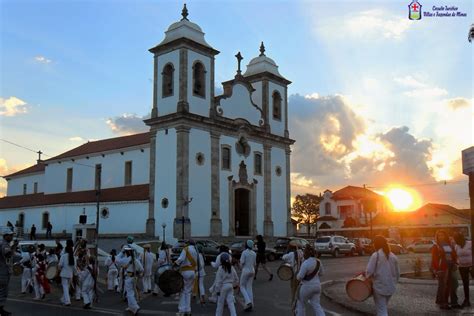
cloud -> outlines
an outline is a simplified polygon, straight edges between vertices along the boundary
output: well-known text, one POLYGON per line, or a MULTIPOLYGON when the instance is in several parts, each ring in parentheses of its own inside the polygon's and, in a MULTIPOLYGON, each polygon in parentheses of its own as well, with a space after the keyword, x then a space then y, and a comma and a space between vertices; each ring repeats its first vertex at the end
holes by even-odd
POLYGON ((124 114, 113 118, 109 118, 106 122, 113 132, 117 134, 124 135, 129 135, 144 132, 148 130, 148 128, 143 121, 145 119, 149 117, 149 116, 140 117, 135 114, 124 114))
POLYGON ((40 55, 34 57, 35 62, 43 64, 48 64, 52 62, 52 60, 40 55))
POLYGON ((450 99, 446 101, 447 106, 453 110, 455 110, 463 108, 472 106, 472 105, 474 102, 471 100, 464 98, 459 97, 457 98, 450 99))
POLYGON ((0 116, 14 116, 19 114, 23 114, 28 112, 27 106, 26 102, 14 96, 10 97, 6 99, 4 98, 0 98, 0 116))
POLYGON ((430 99, 436 98, 447 95, 449 93, 446 89, 438 87, 416 79, 411 76, 406 76, 404 77, 395 77, 393 80, 401 86, 410 90, 403 92, 403 95, 413 98, 417 98, 430 99))
POLYGON ((70 137, 69 140, 75 142, 85 142, 85 139, 81 138, 83 137, 76 136, 74 137, 70 137))
POLYGON ((2 177, 13 173, 14 173, 27 167, 29 167, 29 165, 18 165, 14 167, 9 167, 5 158, 0 158, 0 198, 6 195, 7 189, 7 181, 2 177))

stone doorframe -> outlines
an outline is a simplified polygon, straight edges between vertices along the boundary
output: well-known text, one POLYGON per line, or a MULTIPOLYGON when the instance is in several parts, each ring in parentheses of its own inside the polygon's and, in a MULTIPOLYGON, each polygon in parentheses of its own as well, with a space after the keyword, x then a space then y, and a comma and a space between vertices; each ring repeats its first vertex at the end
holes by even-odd
POLYGON ((237 182, 233 180, 233 176, 228 176, 229 184, 228 186, 229 190, 229 236, 235 237, 235 191, 238 189, 245 189, 249 191, 249 202, 250 206, 249 213, 249 232, 250 236, 255 236, 257 231, 256 226, 256 188, 257 188, 256 184, 258 183, 256 179, 253 179, 252 183, 244 182, 237 182))

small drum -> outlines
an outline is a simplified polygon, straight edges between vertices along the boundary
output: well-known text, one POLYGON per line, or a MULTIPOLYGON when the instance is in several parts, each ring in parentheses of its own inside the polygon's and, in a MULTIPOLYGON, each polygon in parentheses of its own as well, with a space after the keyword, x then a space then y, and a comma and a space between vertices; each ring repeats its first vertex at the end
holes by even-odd
POLYGON ((184 285, 184 281, 182 276, 179 272, 174 270, 170 268, 170 269, 166 270, 160 275, 159 276, 158 281, 157 283, 160 289, 167 295, 175 294, 180 292, 182 289, 184 285))
POLYGON ((365 301, 367 299, 372 295, 372 280, 366 277, 362 274, 360 274, 350 280, 346 284, 346 291, 348 296, 353 300, 359 302, 365 301))
POLYGON ((46 271, 45 275, 48 280, 52 280, 56 277, 58 270, 58 266, 57 268, 58 263, 56 262, 51 262, 48 266, 46 270, 46 271))
POLYGON ((288 281, 292 279, 294 274, 291 265, 287 263, 282 263, 284 264, 281 264, 277 271, 277 274, 279 278, 283 281, 288 281))
POLYGON ((14 276, 18 276, 22 274, 24 269, 22 265, 18 263, 15 263, 12 268, 12 271, 14 276))

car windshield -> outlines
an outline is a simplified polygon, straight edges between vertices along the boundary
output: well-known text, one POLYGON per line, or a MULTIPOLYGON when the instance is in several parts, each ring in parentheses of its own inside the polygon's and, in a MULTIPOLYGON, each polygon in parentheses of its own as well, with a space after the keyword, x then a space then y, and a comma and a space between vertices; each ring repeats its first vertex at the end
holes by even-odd
POLYGON ((316 243, 326 243, 330 241, 330 238, 328 237, 320 237, 322 238, 317 238, 316 243))

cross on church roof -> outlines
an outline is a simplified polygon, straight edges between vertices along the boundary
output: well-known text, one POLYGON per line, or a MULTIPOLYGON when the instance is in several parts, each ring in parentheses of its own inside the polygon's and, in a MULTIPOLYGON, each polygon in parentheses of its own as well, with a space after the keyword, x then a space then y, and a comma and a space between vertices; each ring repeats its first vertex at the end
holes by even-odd
POLYGON ((37 152, 38 156, 38 162, 42 161, 41 160, 41 155, 44 153, 40 150, 37 152))
POLYGON ((188 11, 186 5, 186 3, 184 3, 184 4, 181 15, 182 15, 183 19, 182 17, 182 20, 188 20, 187 15, 188 17, 188 11))
POLYGON ((234 56, 237 58, 238 62, 238 66, 237 75, 241 75, 241 62, 243 59, 242 55, 241 55, 240 51, 234 56))
POLYGON ((258 56, 265 56, 265 47, 263 42, 262 40, 260 47, 260 55, 258 56))

